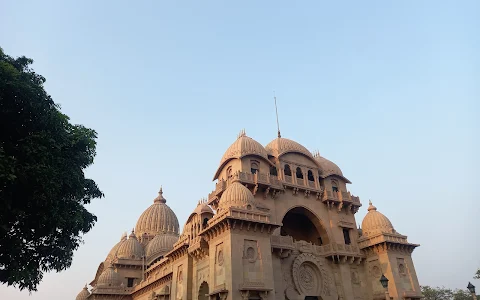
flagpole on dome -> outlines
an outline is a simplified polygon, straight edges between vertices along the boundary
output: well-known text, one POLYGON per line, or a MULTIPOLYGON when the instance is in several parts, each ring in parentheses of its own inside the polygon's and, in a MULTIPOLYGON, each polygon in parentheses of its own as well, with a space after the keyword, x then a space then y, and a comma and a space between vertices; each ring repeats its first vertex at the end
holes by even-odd
POLYGON ((274 99, 276 114, 277 129, 278 131, 278 138, 281 138, 281 136, 279 124, 279 119, 278 114, 277 103, 276 98, 275 91, 273 91, 274 95, 274 99))

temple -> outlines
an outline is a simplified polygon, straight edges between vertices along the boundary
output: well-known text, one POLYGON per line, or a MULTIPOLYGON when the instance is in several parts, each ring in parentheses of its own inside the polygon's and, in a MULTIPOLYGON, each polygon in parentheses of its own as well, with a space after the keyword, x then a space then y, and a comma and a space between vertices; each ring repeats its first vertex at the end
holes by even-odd
POLYGON ((93 280, 81 290, 75 300, 149 300, 160 299, 191 300, 290 299, 356 300, 385 299, 420 299, 422 295, 411 254, 420 245, 409 243, 406 236, 397 232, 389 219, 370 202, 368 212, 358 228, 355 215, 362 206, 360 199, 349 192, 346 185, 350 183, 336 164, 321 156, 318 152, 312 153, 299 143, 279 136, 265 147, 242 131, 223 156, 213 177, 215 188, 206 198, 199 201, 181 229, 175 213, 169 207, 161 189, 158 195, 139 218, 134 230, 127 236, 125 233, 100 264, 93 280), (382 275, 389 280, 385 288, 381 282, 382 275))

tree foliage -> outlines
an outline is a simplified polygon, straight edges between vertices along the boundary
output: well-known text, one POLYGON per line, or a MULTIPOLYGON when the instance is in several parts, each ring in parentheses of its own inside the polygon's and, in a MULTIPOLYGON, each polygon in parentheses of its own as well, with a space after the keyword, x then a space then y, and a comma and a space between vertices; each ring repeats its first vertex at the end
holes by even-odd
POLYGON ((435 288, 428 286, 422 286, 421 289, 424 296, 424 300, 472 300, 472 294, 467 290, 458 289, 454 290, 443 287, 435 287, 435 288))
POLYGON ((35 291, 45 272, 66 270, 71 265, 73 254, 82 241, 81 235, 89 231, 96 221, 96 217, 83 206, 95 198, 104 196, 94 181, 84 177, 84 169, 93 163, 96 146, 96 132, 83 126, 70 124, 68 117, 60 112, 59 108, 44 89, 45 78, 33 71, 30 67, 33 61, 25 57, 13 58, 6 55, 0 47, 0 219, 0 282, 20 288, 35 291))
POLYGON ((474 279, 480 279, 480 268, 478 269, 477 270, 477 271, 474 276, 474 279))

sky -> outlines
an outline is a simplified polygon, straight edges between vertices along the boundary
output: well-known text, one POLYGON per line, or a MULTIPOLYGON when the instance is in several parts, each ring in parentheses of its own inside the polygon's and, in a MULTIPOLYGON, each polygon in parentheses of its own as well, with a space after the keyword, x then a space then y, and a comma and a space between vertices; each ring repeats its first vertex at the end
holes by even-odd
POLYGON ((338 164, 352 184, 347 188, 364 203, 355 217, 359 225, 365 214, 369 200, 391 220, 397 231, 408 236, 409 242, 422 244, 412 253, 420 285, 465 288, 469 280, 480 288, 480 281, 471 278, 480 264, 480 228, 478 187, 480 160, 479 124, 480 100, 480 1, 93 1, 0 1, 0 46, 13 57, 24 55, 34 59, 33 69, 47 78, 45 88, 73 122, 95 129, 98 133, 97 157, 85 174, 97 182, 107 197, 93 201, 88 207, 98 218, 96 225, 84 238, 84 244, 75 252, 72 267, 60 273, 47 273, 35 293, 21 292, 12 287, 0 286, 0 299, 74 299, 83 286, 94 278, 97 267, 125 231, 131 231, 141 213, 152 204, 161 185, 168 203, 183 225, 198 201, 214 189, 212 178, 224 152, 242 130, 264 145, 277 137, 273 91, 276 92, 282 136, 294 140, 338 164))

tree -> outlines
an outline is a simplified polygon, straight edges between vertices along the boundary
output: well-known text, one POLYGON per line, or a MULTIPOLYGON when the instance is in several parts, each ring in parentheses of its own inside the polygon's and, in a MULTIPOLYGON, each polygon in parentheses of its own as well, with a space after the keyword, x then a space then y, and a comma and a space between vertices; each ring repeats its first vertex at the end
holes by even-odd
POLYGON ((15 59, 6 55, 0 47, 0 216, 0 283, 16 286, 21 290, 35 291, 45 272, 53 270, 59 272, 71 266, 73 253, 83 241, 81 236, 89 231, 97 220, 85 207, 93 198, 100 198, 104 195, 93 180, 85 178, 84 170, 94 162, 97 135, 95 131, 80 125, 72 125, 44 89, 45 78, 33 71, 30 66, 34 61, 23 56, 15 59))
POLYGON ((474 276, 474 279, 480 279, 480 268, 478 269, 477 270, 477 271, 474 276))
POLYGON ((433 288, 429 286, 422 286, 421 291, 425 298, 422 299, 427 300, 471 300, 472 296, 469 291, 465 290, 458 289, 454 290, 443 287, 439 287, 433 288))

